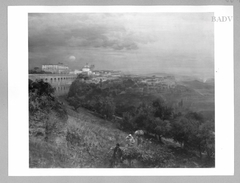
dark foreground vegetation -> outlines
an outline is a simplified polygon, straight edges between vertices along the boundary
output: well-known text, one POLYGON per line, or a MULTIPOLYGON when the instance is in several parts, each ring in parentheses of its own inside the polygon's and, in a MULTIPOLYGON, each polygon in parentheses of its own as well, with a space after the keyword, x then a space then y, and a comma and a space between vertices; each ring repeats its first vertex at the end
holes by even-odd
POLYGON ((34 82, 31 80, 29 80, 29 133, 30 137, 35 137, 37 136, 43 139, 48 142, 52 140, 56 135, 60 134, 61 130, 66 123, 68 118, 66 109, 62 106, 62 104, 58 99, 54 97, 54 88, 49 84, 41 80, 34 82))
POLYGON ((162 98, 151 95, 143 95, 127 88, 134 86, 134 80, 127 78, 117 82, 105 82, 97 84, 83 82, 82 78, 78 78, 71 86, 66 103, 65 98, 57 99, 54 95, 54 90, 49 84, 42 81, 33 82, 29 80, 29 109, 30 117, 29 121, 30 149, 30 167, 86 167, 113 167, 112 162, 113 149, 117 143, 119 143, 124 155, 123 161, 118 163, 115 167, 134 167, 138 168, 147 167, 214 167, 215 150, 214 143, 214 120, 205 118, 202 114, 187 110, 176 113, 162 98), (138 146, 127 148, 125 138, 128 134, 140 129, 144 130, 146 135, 143 143, 138 146))

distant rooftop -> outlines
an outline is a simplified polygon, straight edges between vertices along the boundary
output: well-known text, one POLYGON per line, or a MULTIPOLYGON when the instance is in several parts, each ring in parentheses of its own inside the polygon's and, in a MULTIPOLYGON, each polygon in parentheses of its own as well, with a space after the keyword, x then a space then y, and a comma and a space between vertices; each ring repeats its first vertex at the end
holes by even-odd
POLYGON ((65 64, 58 62, 60 63, 54 64, 42 64, 45 65, 63 65, 65 64))

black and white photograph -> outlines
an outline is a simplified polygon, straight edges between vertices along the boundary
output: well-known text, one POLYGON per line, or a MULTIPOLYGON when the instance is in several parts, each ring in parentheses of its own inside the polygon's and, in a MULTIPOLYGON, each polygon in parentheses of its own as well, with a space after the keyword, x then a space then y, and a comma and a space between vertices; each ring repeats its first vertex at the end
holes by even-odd
POLYGON ((71 176, 107 175, 136 176, 161 175, 165 176, 184 175, 232 175, 234 162, 233 151, 233 51, 233 19, 231 7, 195 7, 157 6, 153 7, 109 6, 37 7, 9 7, 9 65, 13 68, 9 71, 11 92, 9 123, 9 167, 10 175, 71 176))
POLYGON ((29 168, 210 168, 215 167, 215 136, 214 75, 214 24, 211 20, 214 13, 63 13, 28 13, 29 83, 29 168))

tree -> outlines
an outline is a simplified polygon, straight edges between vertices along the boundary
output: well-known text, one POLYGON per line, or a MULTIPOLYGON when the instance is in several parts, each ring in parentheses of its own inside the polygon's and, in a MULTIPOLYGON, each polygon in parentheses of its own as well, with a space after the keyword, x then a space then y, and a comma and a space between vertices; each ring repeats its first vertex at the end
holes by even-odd
POLYGON ((192 125, 191 123, 186 117, 182 116, 177 118, 172 122, 172 124, 171 135, 175 141, 180 143, 181 147, 185 148, 188 144, 190 134, 191 136, 192 129, 192 125))
POLYGON ((58 121, 61 119, 61 121, 66 121, 67 117, 67 113, 65 108, 64 107, 61 102, 59 102, 57 98, 54 97, 54 89, 50 84, 45 82, 42 80, 37 80, 35 81, 29 80, 29 119, 30 117, 29 124, 29 129, 30 135, 34 136, 38 134, 42 134, 45 138, 46 141, 48 141, 50 135, 61 128, 62 123, 58 121))
POLYGON ((159 99, 154 100, 152 104, 152 105, 154 109, 154 116, 157 117, 158 117, 163 120, 167 120, 172 119, 173 115, 173 110, 172 108, 165 105, 164 101, 158 98, 159 99))
POLYGON ((29 109, 30 113, 33 113, 41 109, 47 111, 49 111, 53 105, 53 104, 55 101, 54 93, 55 89, 48 83, 43 81, 44 80, 36 80, 35 82, 31 80, 29 80, 29 109))
POLYGON ((202 156, 202 152, 206 151, 207 152, 209 157, 210 157, 214 155, 215 145, 214 138, 215 140, 214 133, 214 123, 209 121, 204 121, 202 116, 199 114, 195 112, 188 112, 186 115, 177 117, 173 122, 172 124, 171 135, 175 141, 179 142, 184 148, 193 149, 197 150, 199 153, 200 159, 202 156))
POLYGON ((145 103, 142 103, 137 107, 135 116, 134 117, 134 122, 136 126, 138 129, 142 129, 150 132, 153 133, 155 126, 153 114, 153 108, 145 103))
POLYGON ((199 152, 200 159, 202 157, 202 153, 204 149, 205 143, 205 138, 203 134, 204 133, 201 128, 201 124, 200 121, 195 120, 191 119, 189 120, 192 124, 190 129, 190 133, 188 135, 188 143, 191 147, 193 149, 197 149, 199 152))
POLYGON ((132 114, 128 112, 124 112, 122 116, 123 116, 121 121, 120 122, 120 128, 126 131, 134 131, 136 128, 136 126, 133 119, 133 115, 132 114))
POLYGON ((162 137, 169 137, 170 135, 171 127, 172 129, 170 121, 166 120, 161 120, 160 118, 156 118, 155 120, 156 126, 154 130, 154 131, 157 135, 158 139, 160 142, 160 143, 164 143, 162 141, 162 137))
POLYGON ((29 80, 29 91, 30 93, 35 92, 37 92, 35 93, 39 96, 43 96, 43 95, 51 97, 53 97, 53 95, 55 91, 55 90, 49 83, 45 82, 41 79, 42 80, 37 80, 34 82, 31 80, 29 80))
POLYGON ((100 98, 98 101, 98 109, 100 113, 101 114, 105 117, 109 119, 113 119, 112 118, 115 112, 115 105, 112 98, 111 97, 108 97, 104 98, 100 98))
POLYGON ((204 118, 202 114, 201 113, 189 111, 189 113, 188 111, 186 115, 185 115, 187 118, 199 121, 201 123, 205 122, 204 121, 204 118))
POLYGON ((79 101, 80 100, 75 97, 69 97, 68 100, 69 104, 74 107, 74 110, 77 111, 77 109, 81 106, 81 102, 79 101))
MULTIPOLYGON (((211 121, 207 121, 199 125, 198 138, 199 138, 198 141, 200 142, 198 142, 201 149, 199 149, 200 153, 203 151, 206 151, 209 158, 210 158, 214 157, 215 153, 215 138, 214 127, 214 123, 211 121)), ((200 155, 201 157, 201 154, 200 155)))
POLYGON ((92 77, 88 75, 83 73, 81 73, 77 75, 77 79, 84 80, 88 80, 92 77))

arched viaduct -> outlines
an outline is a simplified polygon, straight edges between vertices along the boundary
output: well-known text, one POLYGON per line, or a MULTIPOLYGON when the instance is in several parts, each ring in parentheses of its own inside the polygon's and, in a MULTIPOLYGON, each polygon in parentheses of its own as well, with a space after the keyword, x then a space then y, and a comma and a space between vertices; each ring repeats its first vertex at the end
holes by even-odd
POLYGON ((54 74, 29 74, 29 79, 31 79, 33 81, 37 80, 41 80, 41 79, 46 82, 47 82, 53 86, 56 90, 55 91, 55 95, 59 96, 67 94, 69 90, 69 88, 71 84, 76 78, 77 77, 76 75, 72 75, 54 74))
POLYGON ((38 79, 41 79, 51 84, 57 83, 70 84, 75 80, 77 76, 75 75, 62 75, 58 74, 60 75, 54 74, 29 74, 29 79, 33 80, 34 81, 38 79))

